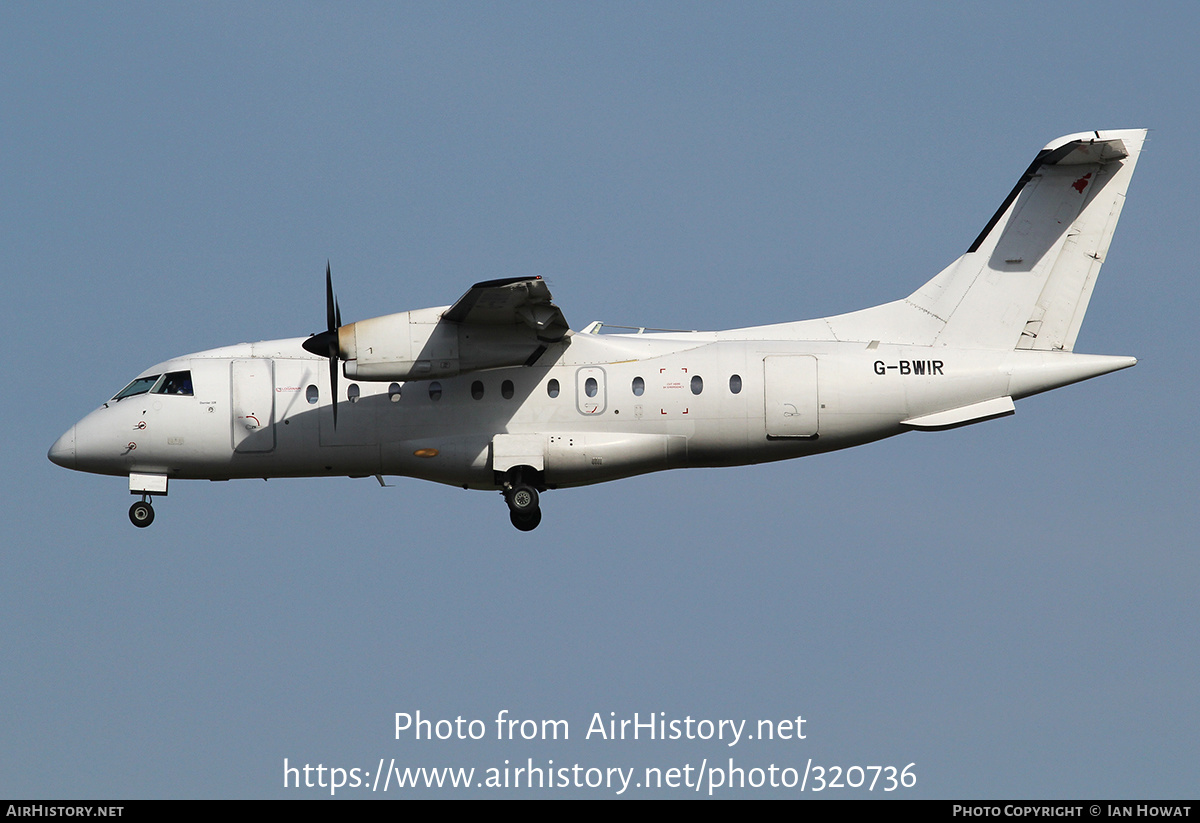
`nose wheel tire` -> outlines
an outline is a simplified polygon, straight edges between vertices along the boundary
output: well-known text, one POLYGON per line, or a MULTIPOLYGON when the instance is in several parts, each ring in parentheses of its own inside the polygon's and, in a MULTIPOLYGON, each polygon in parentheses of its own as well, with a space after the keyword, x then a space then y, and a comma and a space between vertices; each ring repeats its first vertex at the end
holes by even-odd
POLYGON ((154 521, 154 511, 150 503, 144 501, 140 501, 133 504, 129 510, 129 516, 130 520, 136 527, 143 528, 147 527, 154 521))

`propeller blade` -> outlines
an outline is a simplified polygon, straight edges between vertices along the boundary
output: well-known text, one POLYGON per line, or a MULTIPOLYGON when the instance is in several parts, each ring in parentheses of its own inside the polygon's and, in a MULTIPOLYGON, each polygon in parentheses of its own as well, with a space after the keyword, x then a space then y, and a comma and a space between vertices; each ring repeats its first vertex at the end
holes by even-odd
POLYGON ((333 290, 331 276, 331 270, 329 262, 327 260, 326 285, 327 321, 327 330, 333 331, 340 325, 336 302, 333 290))
POLYGON ((334 428, 336 429, 337 425, 338 407, 338 364, 336 352, 332 352, 329 361, 329 371, 332 399, 332 411, 334 428))
POLYGON ((334 295, 332 283, 330 264, 327 260, 326 283, 326 300, 327 330, 311 336, 301 343, 303 348, 313 354, 325 357, 329 360, 330 387, 332 395, 332 406, 333 422, 336 430, 338 411, 338 364, 340 360, 339 329, 341 322, 340 308, 334 295))

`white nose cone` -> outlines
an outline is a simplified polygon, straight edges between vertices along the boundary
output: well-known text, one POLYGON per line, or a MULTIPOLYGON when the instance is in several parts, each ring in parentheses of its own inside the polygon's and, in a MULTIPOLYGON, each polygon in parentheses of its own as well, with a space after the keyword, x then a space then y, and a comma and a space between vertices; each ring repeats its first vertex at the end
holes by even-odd
POLYGON ((48 457, 51 462, 68 469, 74 469, 76 461, 76 427, 72 426, 69 430, 60 437, 51 447, 48 453, 48 457))

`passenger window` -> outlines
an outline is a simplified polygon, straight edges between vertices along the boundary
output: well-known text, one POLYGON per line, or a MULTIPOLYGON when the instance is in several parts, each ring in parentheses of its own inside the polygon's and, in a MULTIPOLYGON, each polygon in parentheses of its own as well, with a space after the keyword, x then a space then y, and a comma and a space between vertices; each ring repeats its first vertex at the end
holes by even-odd
POLYGON ((166 374, 158 385, 153 389, 152 393, 183 396, 194 396, 190 371, 181 371, 166 374))
POLYGON ((400 384, 394 382, 389 385, 388 394, 390 401, 394 403, 400 401, 401 397, 401 388, 400 384))
POLYGON ((149 392, 158 380, 161 375, 154 375, 135 379, 116 395, 112 398, 115 402, 128 397, 149 392))
POLYGON ((507 400, 512 398, 514 394, 514 383, 510 380, 505 380, 502 384, 501 389, 502 397, 507 400))
POLYGON ((347 398, 352 403, 357 403, 360 397, 360 388, 356 383, 351 383, 347 389, 347 398))
POLYGON ((694 375, 691 379, 690 384, 691 392, 695 395, 699 395, 703 389, 703 383, 702 378, 698 375, 694 375))
POLYGON ((560 392, 560 387, 558 379, 551 379, 547 385, 547 392, 549 397, 554 398, 558 397, 560 392))
POLYGON ((733 374, 729 379, 729 388, 731 393, 736 394, 740 393, 742 386, 742 380, 739 374, 733 374))
POLYGON ((306 400, 311 405, 317 404, 319 399, 319 391, 317 386, 310 384, 306 390, 306 400))
POLYGON ((484 396, 484 386, 481 381, 475 380, 471 386, 471 394, 474 400, 481 400, 484 396))
POLYGON ((598 384, 596 379, 592 377, 588 377, 585 382, 585 392, 588 397, 595 397, 598 392, 598 384))
POLYGON ((642 396, 644 392, 645 386, 644 379, 639 376, 633 379, 632 384, 632 391, 635 396, 642 396))
POLYGON ((442 393, 442 388, 440 382, 436 381, 430 383, 429 392, 430 399, 434 401, 440 400, 442 393))

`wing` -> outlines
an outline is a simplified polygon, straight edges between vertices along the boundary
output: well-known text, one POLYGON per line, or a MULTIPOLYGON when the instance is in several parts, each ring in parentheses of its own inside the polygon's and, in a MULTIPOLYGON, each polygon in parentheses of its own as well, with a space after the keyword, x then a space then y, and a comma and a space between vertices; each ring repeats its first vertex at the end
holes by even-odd
POLYGON ((541 276, 498 279, 476 283, 452 306, 443 315, 443 319, 466 326, 494 327, 525 326, 534 332, 537 340, 544 344, 559 342, 570 329, 560 309, 553 304, 548 286, 541 276))

